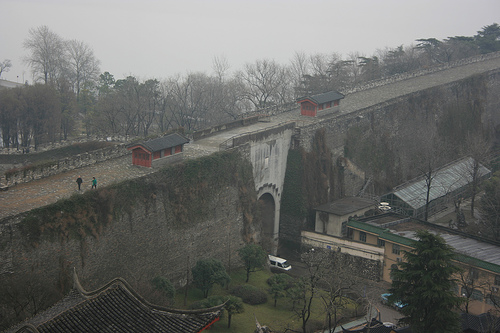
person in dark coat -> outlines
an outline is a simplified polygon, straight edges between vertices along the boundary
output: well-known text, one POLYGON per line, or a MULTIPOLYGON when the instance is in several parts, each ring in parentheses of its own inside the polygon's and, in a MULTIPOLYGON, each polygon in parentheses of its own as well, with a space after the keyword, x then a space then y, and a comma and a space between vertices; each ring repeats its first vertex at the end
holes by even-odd
POLYGON ((76 181, 76 182, 78 185, 78 189, 80 192, 81 188, 81 185, 83 181, 81 177, 82 176, 79 176, 76 181))

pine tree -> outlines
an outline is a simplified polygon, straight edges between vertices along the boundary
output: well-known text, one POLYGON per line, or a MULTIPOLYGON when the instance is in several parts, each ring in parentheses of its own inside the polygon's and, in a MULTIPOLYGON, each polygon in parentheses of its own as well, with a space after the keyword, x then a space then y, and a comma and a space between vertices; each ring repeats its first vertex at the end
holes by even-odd
POLYGON ((404 317, 399 321, 403 324, 409 324, 413 332, 460 332, 460 321, 457 308, 461 300, 459 296, 455 295, 453 290, 454 283, 453 274, 460 270, 452 264, 453 251, 445 242, 443 238, 426 231, 417 231, 418 240, 414 242, 414 250, 404 253, 405 260, 399 264, 398 269, 393 269, 392 274, 393 281, 391 290, 392 296, 388 299, 392 302, 399 301, 405 306, 401 309, 404 317))

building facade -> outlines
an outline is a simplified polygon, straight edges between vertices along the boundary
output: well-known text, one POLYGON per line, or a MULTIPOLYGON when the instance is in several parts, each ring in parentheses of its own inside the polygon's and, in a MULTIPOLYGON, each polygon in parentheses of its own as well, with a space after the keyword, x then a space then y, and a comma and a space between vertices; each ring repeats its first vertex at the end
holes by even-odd
POLYGON ((167 162, 166 156, 167 157, 179 154, 183 152, 183 146, 190 141, 183 136, 177 133, 174 133, 163 137, 141 143, 134 144, 127 148, 127 149, 132 151, 132 164, 135 165, 147 167, 153 167, 162 165, 167 162))
POLYGON ((316 117, 317 113, 322 110, 331 108, 335 106, 339 106, 340 102, 345 96, 340 93, 336 91, 331 91, 319 94, 311 96, 303 97, 296 100, 300 105, 301 115, 312 117, 316 117))

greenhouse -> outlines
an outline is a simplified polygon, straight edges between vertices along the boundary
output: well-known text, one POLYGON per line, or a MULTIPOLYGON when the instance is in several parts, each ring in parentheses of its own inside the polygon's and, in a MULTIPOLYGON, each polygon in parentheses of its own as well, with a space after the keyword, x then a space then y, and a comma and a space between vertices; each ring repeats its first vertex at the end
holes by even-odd
MULTIPOLYGON (((457 198, 465 198, 470 195, 468 192, 472 178, 472 173, 474 162, 474 158, 468 157, 454 162, 434 171, 434 175, 431 184, 429 196, 429 216, 444 209, 457 198)), ((381 197, 381 202, 388 202, 392 210, 405 215, 420 218, 424 217, 425 211, 427 192, 427 186, 425 177, 419 177, 411 181, 395 188, 394 191, 381 197)), ((491 171, 480 164, 478 172, 481 181, 490 177, 491 171)))

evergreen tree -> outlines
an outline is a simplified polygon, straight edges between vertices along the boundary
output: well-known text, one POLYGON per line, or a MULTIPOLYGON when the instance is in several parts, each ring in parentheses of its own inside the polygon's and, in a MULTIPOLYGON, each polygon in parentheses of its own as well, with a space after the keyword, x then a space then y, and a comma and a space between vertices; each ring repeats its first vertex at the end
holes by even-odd
POLYGON ((202 259, 197 261, 196 265, 192 268, 193 284, 203 292, 203 297, 207 298, 209 292, 212 288, 214 284, 218 284, 223 286, 230 282, 230 278, 225 269, 221 261, 216 259, 202 259))
POLYGON ((399 268, 392 270, 393 281, 389 301, 393 302, 399 301, 404 305, 401 311, 404 317, 399 321, 404 324, 409 324, 413 333, 426 332, 460 332, 460 320, 456 310, 461 300, 459 296, 455 295, 453 289, 454 283, 453 274, 460 270, 452 264, 453 251, 445 242, 443 238, 421 229, 417 234, 418 240, 414 242, 414 250, 404 253, 405 260, 399 264, 399 268))
POLYGON ((274 300, 274 307, 276 307, 278 299, 287 296, 287 290, 293 282, 293 278, 288 275, 284 273, 275 274, 269 278, 267 282, 270 286, 269 290, 268 290, 274 300))
POLYGON ((258 269, 262 268, 268 260, 268 256, 262 247, 256 244, 249 244, 244 247, 238 250, 239 255, 243 262, 244 262, 244 266, 246 270, 246 282, 250 281, 249 280, 250 272, 254 272, 258 269))

